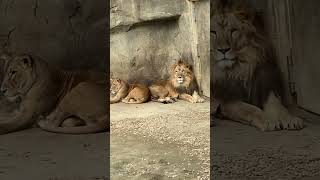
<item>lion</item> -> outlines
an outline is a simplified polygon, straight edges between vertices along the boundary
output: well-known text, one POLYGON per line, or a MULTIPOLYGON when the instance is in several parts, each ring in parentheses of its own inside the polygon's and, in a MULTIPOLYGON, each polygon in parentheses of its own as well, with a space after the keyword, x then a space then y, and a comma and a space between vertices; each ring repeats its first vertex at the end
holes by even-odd
POLYGON ((289 113, 283 102, 283 85, 280 68, 278 66, 277 62, 272 53, 271 48, 262 32, 256 24, 254 13, 243 2, 235 3, 223 3, 220 1, 216 6, 215 12, 211 16, 211 44, 213 55, 213 76, 212 88, 213 98, 220 103, 219 112, 225 118, 251 125, 263 131, 270 131, 283 129, 296 130, 303 128, 303 120, 289 113))
POLYGON ((187 101, 193 103, 201 103, 205 101, 198 93, 198 89, 193 70, 192 71, 192 66, 179 59, 172 67, 170 71, 170 76, 168 80, 163 81, 159 81, 153 84, 149 87, 151 93, 152 99, 162 103, 174 103, 179 99, 187 101))
POLYGON ((5 97, 13 101, 19 98, 20 100, 19 106, 14 114, 8 117, 1 117, 0 126, 0 134, 4 134, 25 129, 38 122, 40 128, 51 132, 76 134, 89 133, 95 133, 108 130, 108 120, 106 90, 106 73, 87 71, 88 72, 80 71, 74 72, 68 71, 64 71, 56 67, 50 65, 39 57, 29 54, 16 54, 7 59, 3 81, 1 85, 1 91, 5 97), (70 122, 75 122, 77 121, 85 124, 81 126, 74 126, 70 127, 70 122), (69 122, 67 126, 63 126, 63 122, 69 122))
MULTIPOLYGON (((11 113, 17 108, 19 103, 19 99, 15 99, 17 100, 13 102, 11 102, 6 98, 4 96, 0 91, 0 117, 8 115, 7 116, 11 113)), ((6 65, 6 59, 10 58, 11 54, 8 52, 1 51, 0 54, 0 85, 3 80, 5 67, 6 65)))
POLYGON ((140 84, 129 84, 122 80, 117 78, 111 78, 110 81, 111 84, 110 89, 110 102, 111 104, 116 103, 122 101, 123 103, 132 104, 138 104, 147 102, 150 96, 150 93, 148 87, 144 85, 140 84))

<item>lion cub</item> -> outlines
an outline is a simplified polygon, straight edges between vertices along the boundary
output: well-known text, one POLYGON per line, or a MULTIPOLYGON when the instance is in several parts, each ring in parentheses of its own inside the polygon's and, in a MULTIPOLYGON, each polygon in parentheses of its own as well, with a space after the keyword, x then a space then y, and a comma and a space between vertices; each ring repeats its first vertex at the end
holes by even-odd
POLYGON ((150 94, 149 88, 148 87, 141 84, 129 84, 122 80, 121 79, 111 78, 110 81, 111 84, 110 89, 110 102, 111 104, 116 103, 122 101, 123 103, 132 104, 136 104, 143 103, 147 101, 148 101, 150 94))

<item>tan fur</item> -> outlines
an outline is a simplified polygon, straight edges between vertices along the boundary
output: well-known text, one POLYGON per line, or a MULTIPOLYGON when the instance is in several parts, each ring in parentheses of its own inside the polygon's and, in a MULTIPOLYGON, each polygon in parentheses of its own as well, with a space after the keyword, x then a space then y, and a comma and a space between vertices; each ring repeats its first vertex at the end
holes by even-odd
POLYGON ((212 50, 214 59, 213 68, 213 93, 215 98, 221 101, 221 111, 222 115, 232 120, 252 125, 263 131, 269 131, 281 129, 289 129, 294 130, 303 128, 303 120, 295 116, 291 115, 281 102, 281 82, 281 75, 277 68, 276 62, 267 47, 266 40, 253 23, 255 18, 254 14, 243 2, 235 1, 231 4, 217 3, 222 1, 216 1, 216 7, 211 19, 211 38, 212 50), (234 97, 226 97, 229 95, 234 97))
MULTIPOLYGON (((16 100, 16 102, 11 102, 6 98, 4 97, 3 93, 0 92, 0 117, 1 117, 8 116, 18 107, 19 99, 16 100)), ((8 61, 11 57, 11 54, 10 54, 6 52, 1 52, 0 57, 0 85, 3 80, 5 67, 6 65, 7 59, 8 61)), ((1 122, 1 118, 0 118, 0 122, 1 122)))
POLYGON ((200 103, 204 102, 204 99, 199 96, 197 91, 195 79, 194 74, 190 65, 180 60, 172 66, 169 79, 165 81, 160 81, 153 84, 149 87, 151 94, 153 99, 157 99, 158 102, 167 103, 172 103, 176 101, 177 99, 181 99, 192 103, 200 103))
POLYGON ((110 102, 111 104, 116 103, 121 101, 128 104, 137 104, 147 102, 149 98, 150 94, 148 87, 144 85, 140 84, 128 84, 124 81, 120 79, 111 78, 110 81, 111 85, 110 90, 110 102))
POLYGON ((21 99, 20 105, 16 112, 9 117, 4 118, 0 123, 0 134, 3 134, 20 130, 27 128, 36 123, 39 118, 39 126, 43 129, 51 132, 76 134, 85 133, 94 133, 107 130, 108 128, 106 89, 106 82, 105 78, 107 77, 104 73, 92 72, 72 72, 64 71, 49 65, 44 61, 38 57, 29 54, 15 55, 7 62, 4 79, 1 86, 1 90, 7 98, 12 100, 21 99), (63 121, 68 121, 71 119, 76 119, 86 125, 73 127, 62 127, 63 121))

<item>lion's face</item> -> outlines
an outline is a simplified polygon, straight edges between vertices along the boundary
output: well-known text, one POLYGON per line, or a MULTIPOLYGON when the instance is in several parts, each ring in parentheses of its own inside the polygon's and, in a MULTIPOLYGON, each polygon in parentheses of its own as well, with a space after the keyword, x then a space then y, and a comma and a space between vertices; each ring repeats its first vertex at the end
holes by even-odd
POLYGON ((171 73, 171 78, 172 84, 176 87, 189 87, 190 84, 193 79, 194 75, 191 65, 188 64, 183 62, 184 61, 178 61, 177 63, 173 65, 171 73))
POLYGON ((7 62, 8 62, 12 59, 12 55, 10 54, 5 53, 1 53, 0 56, 0 69, 1 67, 0 72, 0 85, 2 81, 3 80, 5 68, 7 64, 7 62))
POLYGON ((14 99, 18 97, 27 93, 34 83, 35 81, 35 73, 33 65, 33 60, 31 56, 27 55, 20 55, 16 56, 13 56, 7 63, 4 74, 4 78, 1 86, 1 90, 4 95, 8 98, 10 99, 14 99))
POLYGON ((256 62, 255 57, 249 57, 254 55, 255 47, 253 46, 256 30, 251 21, 249 15, 244 12, 228 12, 226 13, 217 13, 211 17, 211 37, 212 41, 211 43, 212 47, 211 51, 213 52, 214 58, 214 62, 215 66, 221 70, 230 70, 234 69, 238 66, 244 66, 248 64, 255 64, 256 62))
POLYGON ((115 96, 120 90, 121 89, 123 88, 124 83, 121 79, 111 78, 110 81, 110 92, 111 96, 115 96))

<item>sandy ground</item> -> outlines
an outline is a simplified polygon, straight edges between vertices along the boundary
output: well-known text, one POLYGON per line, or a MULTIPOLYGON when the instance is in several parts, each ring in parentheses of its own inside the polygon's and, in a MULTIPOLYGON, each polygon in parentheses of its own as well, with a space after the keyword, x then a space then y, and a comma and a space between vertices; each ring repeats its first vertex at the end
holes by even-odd
POLYGON ((105 180, 108 169, 106 166, 108 161, 107 156, 109 142, 107 142, 107 133, 103 133, 87 135, 67 135, 45 132, 37 128, 35 128, 0 136, 0 179, 3 180, 82 180, 105 180))
POLYGON ((110 139, 111 143, 111 179, 135 179, 139 180, 148 179, 209 179, 210 158, 209 157, 210 141, 209 110, 210 112, 209 102, 196 104, 192 104, 187 102, 180 101, 173 104, 164 104, 152 102, 137 105, 118 103, 120 104, 112 104, 110 108, 111 114, 111 135, 110 139))
POLYGON ((306 120, 306 126, 303 130, 297 131, 287 131, 261 132, 251 127, 234 122, 225 120, 216 120, 216 126, 212 128, 213 132, 211 138, 212 147, 211 151, 212 165, 211 163, 212 177, 217 180, 224 179, 261 179, 284 180, 288 179, 316 180, 320 179, 320 124, 319 117, 314 115, 303 112, 297 113, 306 120))

